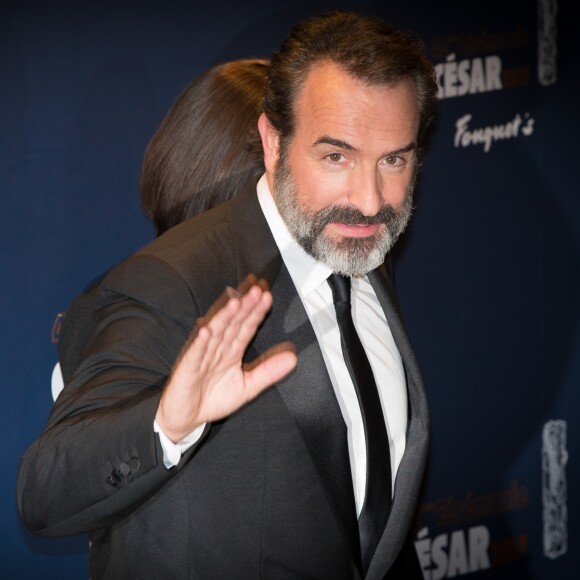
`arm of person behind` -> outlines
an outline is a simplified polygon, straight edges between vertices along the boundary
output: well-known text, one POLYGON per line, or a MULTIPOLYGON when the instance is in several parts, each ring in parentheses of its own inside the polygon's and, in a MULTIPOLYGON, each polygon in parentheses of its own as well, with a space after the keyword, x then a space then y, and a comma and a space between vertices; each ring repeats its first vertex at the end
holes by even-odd
MULTIPOLYGON (((170 266, 154 258, 136 257, 113 271, 101 285, 99 296, 100 305, 94 330, 82 354, 79 367, 55 403, 45 430, 23 457, 18 482, 18 505, 26 525, 35 533, 48 536, 81 533, 110 526, 139 506, 161 488, 182 466, 169 470, 163 465, 163 455, 153 424, 162 392, 173 365, 200 312, 186 283, 170 266)), ((186 455, 192 455, 199 442, 186 455)))

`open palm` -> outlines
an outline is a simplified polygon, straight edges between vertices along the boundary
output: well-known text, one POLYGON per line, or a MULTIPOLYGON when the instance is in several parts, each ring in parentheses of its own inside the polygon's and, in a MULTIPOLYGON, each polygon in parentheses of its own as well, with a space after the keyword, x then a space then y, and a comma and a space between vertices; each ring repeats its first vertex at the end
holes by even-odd
POLYGON ((272 304, 272 298, 263 281, 259 282, 251 275, 242 284, 238 290, 226 289, 207 314, 199 320, 189 340, 178 359, 162 396, 156 416, 157 424, 172 441, 178 442, 190 433, 200 424, 225 418, 290 372, 296 365, 297 359, 291 344, 282 343, 264 353, 255 361, 248 365, 242 363, 245 351, 272 304))

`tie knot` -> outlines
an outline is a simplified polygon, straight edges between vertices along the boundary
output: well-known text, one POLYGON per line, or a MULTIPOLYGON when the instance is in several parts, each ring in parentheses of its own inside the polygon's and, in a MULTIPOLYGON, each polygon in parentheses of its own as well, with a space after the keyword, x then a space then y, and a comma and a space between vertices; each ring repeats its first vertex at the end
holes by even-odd
POLYGON ((332 291, 333 297, 333 301, 335 305, 340 302, 342 302, 350 304, 351 300, 350 290, 351 284, 350 277, 346 277, 338 274, 331 274, 328 279, 328 283, 332 291))

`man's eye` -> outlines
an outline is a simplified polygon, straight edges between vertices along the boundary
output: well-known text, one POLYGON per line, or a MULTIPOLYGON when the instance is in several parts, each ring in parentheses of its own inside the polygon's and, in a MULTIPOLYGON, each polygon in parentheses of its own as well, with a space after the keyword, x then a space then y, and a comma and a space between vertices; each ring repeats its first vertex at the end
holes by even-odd
POLYGON ((408 159, 404 157, 397 155, 390 155, 382 159, 381 164, 384 169, 388 171, 403 171, 408 163, 408 159))
POLYGON ((404 166, 405 162, 405 161, 402 157, 396 156, 392 155, 394 156, 389 156, 384 159, 385 164, 391 167, 400 167, 404 166))
POLYGON ((327 159, 333 163, 338 163, 344 160, 344 158, 343 154, 339 153, 331 153, 326 156, 326 160, 327 159))

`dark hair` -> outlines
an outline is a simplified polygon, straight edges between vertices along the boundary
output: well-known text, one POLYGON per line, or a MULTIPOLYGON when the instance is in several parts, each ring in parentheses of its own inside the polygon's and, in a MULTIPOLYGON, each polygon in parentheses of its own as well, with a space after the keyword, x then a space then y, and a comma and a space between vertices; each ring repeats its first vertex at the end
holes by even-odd
POLYGON ((410 80, 413 84, 420 116, 419 134, 418 139, 421 147, 427 128, 434 116, 437 92, 434 69, 425 54, 422 42, 412 34, 398 30, 393 26, 377 18, 349 12, 333 12, 308 19, 294 26, 278 52, 273 53, 265 91, 264 110, 270 123, 280 134, 282 152, 286 149, 295 129, 294 107, 307 75, 314 65, 321 61, 333 62, 354 77, 372 86, 385 85, 393 86, 406 79, 410 80))
POLYGON ((141 199, 144 210, 154 223, 159 234, 187 218, 202 212, 236 196, 252 177, 256 177, 264 171, 263 160, 252 151, 249 145, 249 138, 261 112, 263 93, 269 61, 258 59, 241 59, 212 67, 193 80, 178 97, 148 145, 145 153, 141 175, 141 199))

